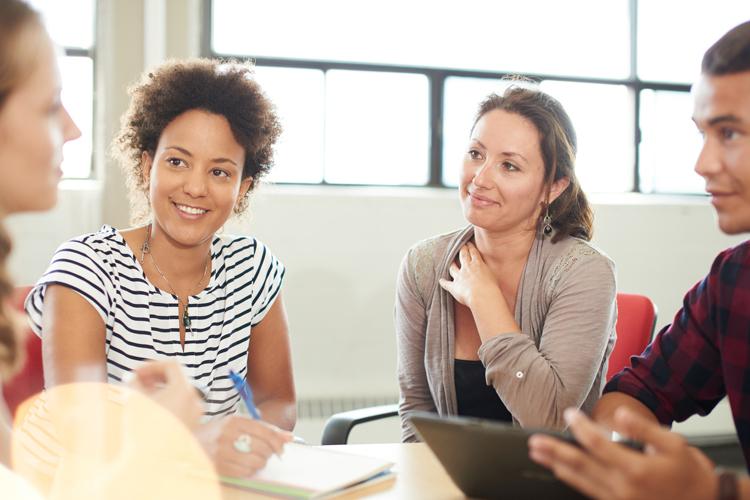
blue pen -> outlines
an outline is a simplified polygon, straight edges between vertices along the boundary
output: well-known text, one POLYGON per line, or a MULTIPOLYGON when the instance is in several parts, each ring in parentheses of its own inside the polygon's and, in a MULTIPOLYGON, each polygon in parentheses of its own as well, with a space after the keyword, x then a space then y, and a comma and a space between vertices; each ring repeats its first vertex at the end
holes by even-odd
POLYGON ((261 417, 257 409, 254 404, 252 391, 249 385, 245 379, 232 370, 229 370, 229 377, 244 403, 250 415, 255 419, 261 420, 261 417))

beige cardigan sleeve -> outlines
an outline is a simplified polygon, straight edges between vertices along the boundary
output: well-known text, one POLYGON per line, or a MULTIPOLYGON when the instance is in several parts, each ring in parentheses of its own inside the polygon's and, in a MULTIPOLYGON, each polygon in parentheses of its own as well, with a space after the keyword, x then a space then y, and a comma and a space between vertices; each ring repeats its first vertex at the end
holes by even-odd
POLYGON ((504 403, 522 427, 565 428, 563 412, 567 407, 581 407, 602 370, 603 358, 616 321, 616 287, 614 265, 609 259, 597 252, 579 258, 559 276, 551 277, 549 296, 550 302, 538 346, 527 334, 509 333, 496 336, 483 343, 478 353, 485 367, 487 383, 493 386, 504 403))
POLYGON ((408 414, 414 411, 436 411, 428 383, 424 359, 425 355, 426 311, 424 299, 420 296, 414 274, 416 266, 413 261, 417 258, 414 251, 409 251, 402 262, 397 281, 397 290, 395 308, 395 325, 397 337, 398 357, 398 380, 400 388, 399 413, 401 421, 401 437, 403 442, 416 442, 418 438, 406 421, 408 414))

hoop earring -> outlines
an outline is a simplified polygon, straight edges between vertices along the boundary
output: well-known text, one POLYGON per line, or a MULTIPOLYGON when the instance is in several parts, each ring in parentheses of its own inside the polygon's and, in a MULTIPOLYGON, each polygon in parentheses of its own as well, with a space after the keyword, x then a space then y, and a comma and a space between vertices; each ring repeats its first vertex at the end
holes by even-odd
POLYGON ((549 236, 552 232, 553 229, 551 224, 552 220, 552 219, 549 213, 549 204, 547 204, 545 214, 543 218, 543 232, 545 236, 549 236))

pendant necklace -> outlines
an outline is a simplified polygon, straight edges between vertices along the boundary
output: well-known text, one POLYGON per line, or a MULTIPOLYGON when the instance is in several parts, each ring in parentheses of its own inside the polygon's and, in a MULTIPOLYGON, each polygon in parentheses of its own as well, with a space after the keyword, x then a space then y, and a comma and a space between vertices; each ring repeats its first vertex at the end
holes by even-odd
MULTIPOLYGON (((171 294, 176 297, 178 302, 178 306, 183 305, 183 301, 165 275, 161 270, 156 262, 150 249, 151 229, 151 223, 147 227, 147 233, 146 238, 141 247, 140 263, 143 264, 145 255, 148 254, 152 264, 158 273, 170 289, 171 294)), ((189 330, 192 334, 191 323, 191 319, 189 315, 189 294, 184 301, 183 313, 181 317, 182 324, 185 330, 189 330)), ((202 275, 200 279, 193 288, 198 288, 206 277, 208 267, 210 260, 210 249, 208 254, 202 275)))

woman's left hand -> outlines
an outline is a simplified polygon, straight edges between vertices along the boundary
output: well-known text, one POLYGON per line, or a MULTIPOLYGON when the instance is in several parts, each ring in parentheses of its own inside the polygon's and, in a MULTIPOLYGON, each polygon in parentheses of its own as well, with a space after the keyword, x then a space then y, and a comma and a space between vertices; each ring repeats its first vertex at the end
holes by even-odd
POLYGON ((467 242, 459 251, 459 267, 454 261, 448 270, 452 280, 439 279, 440 286, 452 295, 455 300, 473 310, 479 299, 497 302, 498 299, 504 301, 499 287, 491 271, 484 261, 477 248, 471 242, 467 242))

